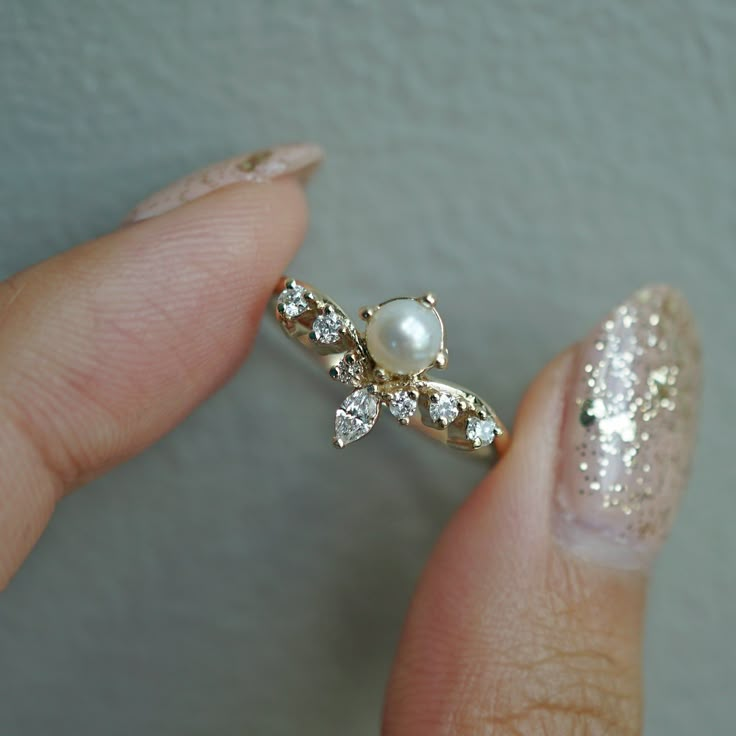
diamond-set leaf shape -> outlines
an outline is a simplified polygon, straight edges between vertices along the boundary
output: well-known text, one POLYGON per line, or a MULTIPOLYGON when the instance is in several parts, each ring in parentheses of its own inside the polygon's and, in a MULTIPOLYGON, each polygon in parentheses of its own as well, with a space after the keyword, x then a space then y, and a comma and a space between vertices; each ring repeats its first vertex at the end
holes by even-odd
POLYGON ((378 419, 380 407, 380 399, 368 388, 360 388, 350 394, 343 402, 336 412, 335 423, 335 444, 339 447, 343 447, 365 436, 373 427, 378 419))

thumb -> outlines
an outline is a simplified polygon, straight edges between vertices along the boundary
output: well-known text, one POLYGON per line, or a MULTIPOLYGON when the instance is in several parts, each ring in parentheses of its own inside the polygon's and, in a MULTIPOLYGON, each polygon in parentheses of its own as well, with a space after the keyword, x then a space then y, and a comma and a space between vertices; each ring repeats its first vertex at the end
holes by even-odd
POLYGON ((521 407, 511 450, 462 507, 443 534, 418 587, 410 609, 386 696, 383 733, 389 736, 500 733, 599 733, 638 734, 641 717, 641 634, 648 570, 669 529, 688 475, 699 394, 700 372, 699 348, 692 317, 682 297, 666 286, 641 289, 615 310, 580 344, 569 349, 544 369, 528 391, 521 407))

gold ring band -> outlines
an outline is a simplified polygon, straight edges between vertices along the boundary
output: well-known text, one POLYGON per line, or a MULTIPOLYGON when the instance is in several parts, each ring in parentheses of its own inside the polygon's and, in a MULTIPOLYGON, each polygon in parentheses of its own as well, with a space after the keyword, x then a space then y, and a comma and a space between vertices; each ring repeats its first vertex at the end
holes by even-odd
POLYGON ((414 427, 448 447, 467 452, 479 458, 494 460, 507 450, 510 440, 508 431, 489 404, 464 387, 428 376, 431 368, 444 369, 447 365, 448 354, 445 342, 445 331, 432 294, 391 299, 371 308, 360 309, 360 316, 366 323, 366 331, 361 333, 338 304, 325 294, 306 283, 285 277, 277 284, 272 298, 273 313, 286 334, 307 349, 332 379, 353 388, 336 412, 334 446, 341 448, 363 437, 374 427, 382 405, 402 424, 414 427))

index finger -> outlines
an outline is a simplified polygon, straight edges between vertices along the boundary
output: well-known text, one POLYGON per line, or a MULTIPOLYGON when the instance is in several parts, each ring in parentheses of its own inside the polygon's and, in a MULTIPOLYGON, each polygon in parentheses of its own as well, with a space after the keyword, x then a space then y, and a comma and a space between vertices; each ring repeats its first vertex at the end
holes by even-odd
POLYGON ((255 335, 259 318, 275 281, 303 239, 307 217, 304 193, 294 175, 261 184, 235 183, 148 220, 80 246, 14 276, 0 284, 0 587, 4 587, 45 527, 57 501, 66 492, 109 467, 134 455, 172 428, 232 374, 242 360, 255 335))

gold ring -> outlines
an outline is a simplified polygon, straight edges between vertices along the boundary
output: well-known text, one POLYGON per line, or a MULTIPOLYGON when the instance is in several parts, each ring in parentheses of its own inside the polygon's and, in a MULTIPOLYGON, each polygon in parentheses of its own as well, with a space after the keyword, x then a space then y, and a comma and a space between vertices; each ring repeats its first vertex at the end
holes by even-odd
POLYGON ((352 391, 337 409, 333 444, 340 449, 364 436, 376 425, 382 405, 403 425, 415 427, 428 436, 452 448, 469 452, 478 457, 495 459, 507 450, 510 440, 508 431, 489 404, 464 387, 428 376, 428 370, 447 368, 448 358, 444 325, 437 310, 434 295, 427 293, 420 297, 398 297, 359 311, 360 316, 366 323, 365 333, 361 333, 335 301, 306 283, 283 277, 277 285, 272 299, 274 315, 286 334, 309 350, 333 380, 352 387, 352 391))

